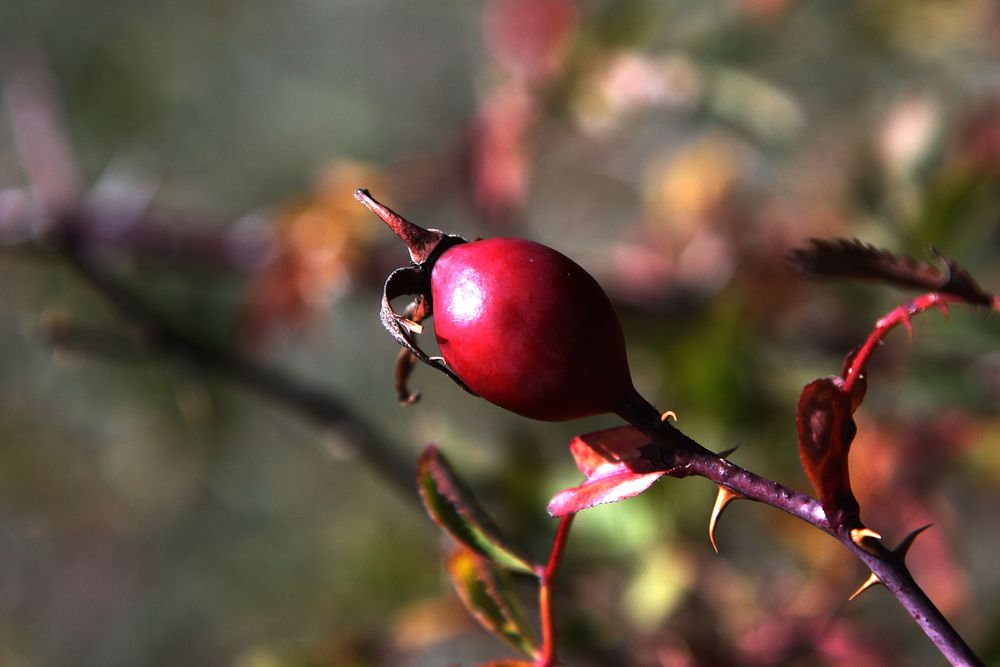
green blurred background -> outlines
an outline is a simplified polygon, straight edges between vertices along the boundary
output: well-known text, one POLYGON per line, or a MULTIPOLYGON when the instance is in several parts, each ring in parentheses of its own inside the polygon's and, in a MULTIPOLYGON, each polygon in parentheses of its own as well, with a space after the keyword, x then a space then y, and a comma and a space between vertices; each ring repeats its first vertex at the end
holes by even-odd
MULTIPOLYGON (((391 381, 396 347, 377 322, 381 280, 407 258, 401 245, 349 196, 362 185, 416 222, 468 236, 518 235, 548 243, 575 258, 599 278, 623 315, 635 383, 654 404, 680 414, 680 427, 711 449, 740 445, 735 462, 806 491, 794 440, 794 408, 803 384, 834 372, 878 317, 906 296, 883 287, 803 282, 788 270, 783 256, 809 237, 849 236, 926 259, 931 245, 961 262, 992 292, 1000 283, 1000 9, 990 0, 793 1, 513 0, 344 0, 155 2, 7 0, 0 7, 0 52, 6 78, 25 57, 50 69, 107 249, 104 259, 175 325, 324 386, 354 408, 411 463, 430 441, 442 448, 513 540, 543 559, 556 525, 544 512, 548 497, 579 479, 565 446, 573 435, 615 424, 610 417, 565 424, 530 423, 465 395, 438 374, 418 370, 413 381, 425 398, 413 408, 397 407, 391 381), (156 241, 155 233, 196 240, 203 253, 156 241)), ((465 617, 440 566, 447 544, 410 494, 400 494, 353 454, 350 430, 326 430, 195 367, 154 357, 111 362, 98 354, 54 349, 39 331, 55 317, 114 332, 124 327, 116 313, 56 258, 5 232, 0 269, 0 659, 3 665, 469 665, 511 653, 465 617)), ((769 508, 736 504, 722 520, 716 556, 705 537, 714 488, 703 480, 665 480, 638 498, 581 514, 569 547, 558 600, 564 662, 573 665, 933 665, 942 659, 890 595, 879 590, 845 603, 866 572, 834 541, 769 508)), ((948 321, 933 313, 916 319, 913 345, 898 331, 876 355, 851 467, 865 520, 892 544, 920 524, 933 523, 909 557, 916 578, 988 663, 1000 665, 1000 493, 1000 324, 987 314, 956 307, 948 321)), ((0 114, 0 222, 23 225, 26 182, 7 111, 0 114)))

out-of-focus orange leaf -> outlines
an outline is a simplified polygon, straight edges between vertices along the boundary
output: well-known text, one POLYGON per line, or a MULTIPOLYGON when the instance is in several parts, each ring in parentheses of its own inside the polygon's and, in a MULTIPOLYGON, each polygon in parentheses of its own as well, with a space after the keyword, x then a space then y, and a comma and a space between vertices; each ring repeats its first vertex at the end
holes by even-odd
POLYGON ((380 179, 371 167, 348 161, 339 161, 330 165, 321 175, 313 192, 299 201, 288 204, 276 215, 273 257, 260 271, 251 284, 248 301, 240 328, 243 341, 253 347, 262 345, 279 332, 298 332, 328 306, 353 269, 361 263, 376 227, 372 225, 363 208, 356 206, 352 194, 359 184, 376 184, 380 179))
POLYGON ((635 496, 644 491, 667 471, 653 469, 651 465, 643 459, 642 449, 650 444, 649 439, 632 426, 623 426, 578 436, 572 440, 569 446, 577 466, 586 478, 581 485, 564 490, 553 497, 548 506, 548 512, 554 516, 562 516, 601 504, 615 502, 635 496))
POLYGON ((474 626, 467 622, 468 616, 462 605, 458 603, 450 593, 444 592, 439 596, 420 600, 406 606, 395 614, 391 627, 391 644, 394 649, 409 652, 423 649, 453 638, 474 626))
POLYGON ((646 185, 650 211, 655 219, 686 235, 694 235, 709 218, 715 214, 738 181, 749 156, 748 146, 725 134, 711 134, 692 141, 650 171, 646 185))

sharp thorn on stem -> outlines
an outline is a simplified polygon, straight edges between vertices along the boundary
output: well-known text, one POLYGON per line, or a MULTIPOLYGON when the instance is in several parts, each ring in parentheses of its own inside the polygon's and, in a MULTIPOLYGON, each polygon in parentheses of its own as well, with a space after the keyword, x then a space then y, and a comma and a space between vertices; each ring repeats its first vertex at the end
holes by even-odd
POLYGON ((714 551, 720 553, 715 538, 715 531, 720 517, 730 503, 735 500, 747 497, 723 486, 719 486, 716 498, 711 514, 708 527, 708 531, 710 542, 714 551))

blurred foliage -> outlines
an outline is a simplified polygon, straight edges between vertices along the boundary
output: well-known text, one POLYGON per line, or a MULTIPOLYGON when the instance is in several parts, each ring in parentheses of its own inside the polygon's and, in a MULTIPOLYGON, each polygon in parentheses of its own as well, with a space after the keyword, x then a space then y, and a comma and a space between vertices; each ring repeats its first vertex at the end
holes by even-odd
MULTIPOLYGON (((883 288, 804 283, 786 270, 784 253, 808 237, 848 236, 924 257, 932 244, 961 262, 991 292, 1000 281, 1000 12, 991 0, 830 2, 785 0, 490 2, 359 0, 122 2, 17 0, 0 5, 0 59, 27 49, 44 54, 59 85, 72 141, 102 202, 150 192, 152 208, 216 216, 219 222, 171 222, 178 233, 215 235, 237 254, 217 267, 160 243, 135 253, 119 243, 109 261, 177 324, 328 385, 397 443, 411 461, 428 441, 440 445, 509 535, 541 559, 556 528, 543 509, 552 493, 580 482, 565 445, 577 434, 615 424, 610 418, 566 424, 529 423, 460 393, 445 379, 417 371, 423 401, 408 410, 394 404, 391 370, 396 348, 376 319, 381 279, 405 258, 404 249, 347 197, 354 186, 370 186, 416 222, 469 236, 521 235, 571 254, 600 278, 623 314, 636 384, 657 405, 680 414, 680 427, 711 448, 741 446, 735 462, 800 488, 808 488, 795 451, 794 408, 803 384, 839 370, 843 357, 902 295, 883 288)), ((198 371, 148 358, 124 364, 52 350, 37 332, 43 312, 114 329, 115 313, 57 262, 3 249, 0 275, 0 663, 7 665, 228 665, 254 667, 471 664, 505 654, 464 612, 444 577, 438 531, 412 497, 398 497, 347 451, 344 433, 321 433, 281 410, 198 371)), ((638 498, 582 513, 569 546, 557 600, 567 665, 936 665, 935 651, 891 596, 877 590, 845 603, 865 573, 836 543, 772 510, 737 502, 720 522, 720 556, 711 553, 705 526, 715 490, 705 481, 666 479, 638 498)), ((947 322, 932 313, 916 319, 914 343, 895 333, 875 357, 851 472, 865 521, 893 543, 919 524, 934 523, 910 552, 913 574, 988 663, 1000 662, 1000 532, 990 529, 1000 512, 1000 328, 995 318, 957 308, 947 322)), ((6 115, 0 112, 0 205, 25 184, 6 115)))

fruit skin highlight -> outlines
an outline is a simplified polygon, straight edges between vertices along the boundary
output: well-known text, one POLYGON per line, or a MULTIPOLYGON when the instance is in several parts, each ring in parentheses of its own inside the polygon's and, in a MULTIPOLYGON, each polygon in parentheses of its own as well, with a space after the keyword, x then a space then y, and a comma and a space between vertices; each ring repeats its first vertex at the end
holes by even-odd
POLYGON ((418 359, 452 376, 460 385, 496 405, 523 416, 544 421, 562 421, 606 413, 630 413, 647 405, 635 390, 630 376, 623 332, 612 303, 595 279, 575 262, 548 246, 520 238, 494 238, 470 242, 413 224, 372 198, 366 190, 357 190, 354 196, 387 224, 407 245, 414 265, 396 271, 387 281, 381 320, 392 335, 418 359), (434 316, 436 338, 446 367, 420 350, 413 337, 415 323, 391 310, 391 298, 409 293, 424 298, 434 316))
POLYGON ((436 337, 444 359, 469 388, 492 403, 523 416, 546 421, 561 421, 615 411, 635 393, 628 368, 623 331, 611 302, 593 277, 568 257, 542 244, 519 238, 494 238, 453 246, 439 256, 430 273, 436 337))

